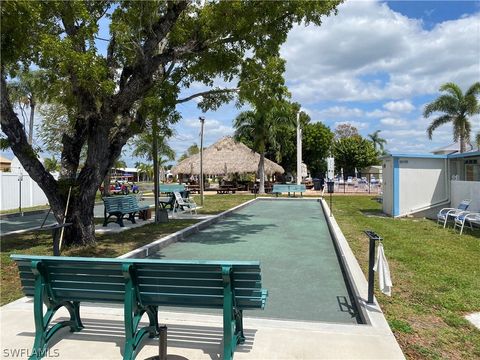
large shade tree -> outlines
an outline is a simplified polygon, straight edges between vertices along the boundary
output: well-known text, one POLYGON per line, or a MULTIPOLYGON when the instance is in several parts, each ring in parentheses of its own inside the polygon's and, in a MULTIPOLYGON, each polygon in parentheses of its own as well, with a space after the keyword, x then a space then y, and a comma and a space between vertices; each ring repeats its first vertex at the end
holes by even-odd
POLYGON ((378 157, 378 153, 374 147, 372 142, 364 138, 358 134, 358 130, 352 125, 348 124, 348 134, 344 133, 343 136, 338 136, 340 127, 341 130, 347 128, 344 123, 335 129, 337 137, 333 142, 332 149, 332 153, 335 159, 335 166, 338 171, 343 169, 346 176, 355 175, 355 168, 359 169, 374 165, 378 165, 379 161, 378 157))
POLYGON ((470 142, 471 126, 469 119, 470 116, 480 113, 480 109, 477 98, 480 93, 480 82, 475 82, 464 94, 460 87, 454 83, 448 83, 444 84, 440 87, 440 91, 444 93, 432 102, 425 106, 423 114, 426 119, 435 112, 441 114, 433 120, 427 129, 428 139, 432 139, 434 130, 443 125, 449 123, 453 123, 453 140, 460 143, 460 152, 463 153, 466 149, 466 144, 470 142))
POLYGON ((329 154, 334 137, 334 133, 326 126, 319 122, 314 123, 310 123, 305 126, 303 130, 303 142, 302 146, 303 152, 303 159, 313 177, 324 177, 322 176, 326 171, 326 159, 329 154))
POLYGON ((320 25, 322 16, 333 13, 340 1, 286 1, 278 2, 218 1, 214 2, 158 1, 71 1, 51 2, 7 1, 1 3, 1 128, 11 148, 29 174, 44 190, 57 221, 63 221, 68 191, 71 186, 72 192, 66 219, 73 224, 67 231, 65 238, 68 243, 88 244, 95 241, 93 214, 95 195, 98 187, 130 138, 145 130, 146 118, 164 118, 165 108, 201 96, 199 105, 202 110, 213 109, 232 98, 232 94, 215 88, 180 99, 180 91, 197 82, 212 87, 216 78, 228 82, 239 80, 240 89, 248 88, 243 94, 253 94, 248 84, 254 84, 258 73, 267 59, 279 54, 280 45, 286 41, 288 31, 297 23, 304 22, 320 25), (14 108, 7 84, 16 77, 20 69, 28 70, 34 66, 45 73, 43 88, 47 101, 60 103, 67 111, 67 125, 58 136, 61 141, 61 175, 57 181, 48 173, 35 155, 14 108), (82 148, 86 152, 85 162, 80 163, 82 148), (104 23, 109 23, 109 32, 105 31, 104 23))

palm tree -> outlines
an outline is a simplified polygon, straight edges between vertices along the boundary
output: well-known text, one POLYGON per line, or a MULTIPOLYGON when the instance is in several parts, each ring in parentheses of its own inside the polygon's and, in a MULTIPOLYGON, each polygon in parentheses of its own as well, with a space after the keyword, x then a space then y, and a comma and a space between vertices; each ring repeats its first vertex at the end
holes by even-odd
POLYGON ((152 179, 154 174, 153 164, 140 163, 135 167, 137 167, 139 171, 143 173, 150 179, 152 179))
MULTIPOLYGON (((132 155, 135 156, 142 157, 149 161, 153 161, 153 135, 150 133, 143 133, 135 138, 133 142, 134 148, 132 155)), ((162 157, 164 157, 168 160, 175 160, 175 152, 166 142, 166 137, 160 137, 159 135, 158 139, 157 150, 158 157, 160 162, 162 157)))
POLYGON ((374 147, 376 151, 377 149, 377 144, 379 148, 383 153, 384 148, 384 144, 385 145, 387 141, 383 138, 380 137, 379 134, 382 131, 380 130, 376 130, 374 133, 370 134, 368 134, 368 136, 373 144, 374 147))
POLYGON ((234 120, 235 136, 236 139, 246 138, 253 139, 253 148, 260 154, 260 158, 258 166, 258 174, 260 179, 259 194, 265 194, 265 174, 264 163, 267 144, 275 148, 277 147, 276 135, 280 127, 287 125, 295 126, 295 122, 294 109, 288 104, 282 104, 274 108, 270 112, 266 113, 255 111, 245 111, 240 113, 234 120))
POLYGON ((435 112, 444 113, 433 120, 427 129, 428 139, 432 139, 433 131, 441 125, 451 122, 453 123, 453 140, 460 143, 460 153, 465 152, 466 144, 470 142, 471 125, 468 117, 480 112, 480 109, 476 95, 480 93, 480 82, 476 82, 464 94, 458 85, 451 83, 444 84, 440 87, 440 91, 447 92, 425 106, 423 116, 426 118, 435 112))
POLYGON ((480 151, 480 133, 479 131, 476 135, 475 140, 476 145, 478 150, 480 151))

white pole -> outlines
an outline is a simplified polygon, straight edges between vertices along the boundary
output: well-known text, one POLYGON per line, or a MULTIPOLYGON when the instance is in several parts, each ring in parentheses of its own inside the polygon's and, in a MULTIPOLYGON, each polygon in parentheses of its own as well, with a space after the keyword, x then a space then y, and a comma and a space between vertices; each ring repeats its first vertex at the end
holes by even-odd
POLYGON ((297 184, 301 184, 302 178, 301 170, 302 160, 302 131, 300 125, 300 111, 298 111, 297 114, 297 184))
POLYGON ((201 132, 200 137, 201 135, 200 144, 200 186, 201 204, 203 207, 204 201, 204 190, 203 169, 203 142, 204 124, 205 118, 203 117, 199 117, 199 119, 201 123, 201 132))

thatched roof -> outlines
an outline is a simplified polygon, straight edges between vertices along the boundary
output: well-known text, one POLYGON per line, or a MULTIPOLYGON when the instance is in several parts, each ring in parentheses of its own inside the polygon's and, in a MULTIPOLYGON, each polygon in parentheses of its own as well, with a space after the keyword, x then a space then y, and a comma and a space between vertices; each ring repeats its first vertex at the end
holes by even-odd
MULTIPOLYGON (((207 148, 203 152, 203 172, 207 175, 224 175, 236 173, 256 173, 258 169, 258 164, 260 159, 260 155, 252 150, 242 143, 236 141, 231 137, 227 136, 207 148)), ((190 174, 199 175, 200 171, 200 154, 195 154, 179 163, 171 169, 173 174, 190 174)), ((284 173, 284 168, 272 161, 265 158, 265 174, 270 175, 277 173, 284 173)))

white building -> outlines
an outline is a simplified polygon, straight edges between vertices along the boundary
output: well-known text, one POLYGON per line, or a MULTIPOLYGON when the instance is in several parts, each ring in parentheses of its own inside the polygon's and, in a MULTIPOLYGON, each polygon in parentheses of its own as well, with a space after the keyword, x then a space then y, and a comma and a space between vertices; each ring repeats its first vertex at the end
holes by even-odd
POLYGON ((391 154, 383 157, 383 210, 386 214, 396 217, 411 215, 428 215, 430 211, 449 206, 455 207, 464 199, 472 199, 470 210, 480 210, 480 152, 471 152, 438 155, 424 154, 391 154))

